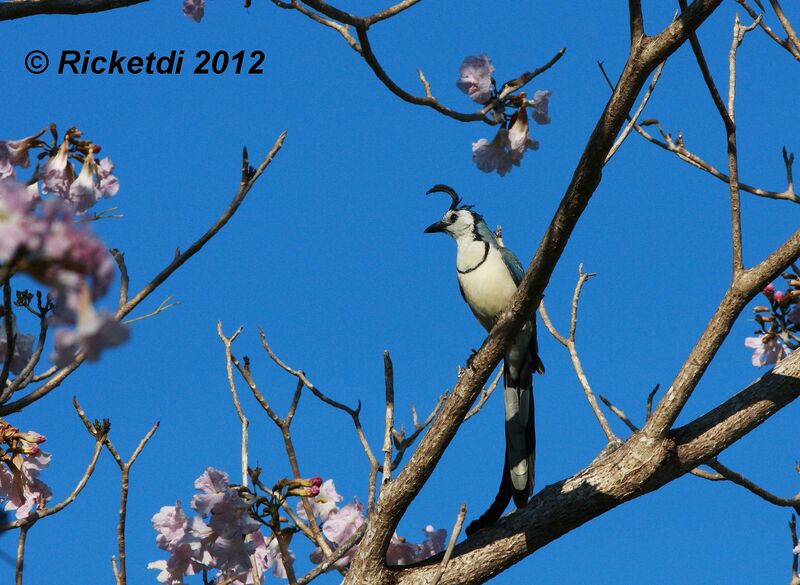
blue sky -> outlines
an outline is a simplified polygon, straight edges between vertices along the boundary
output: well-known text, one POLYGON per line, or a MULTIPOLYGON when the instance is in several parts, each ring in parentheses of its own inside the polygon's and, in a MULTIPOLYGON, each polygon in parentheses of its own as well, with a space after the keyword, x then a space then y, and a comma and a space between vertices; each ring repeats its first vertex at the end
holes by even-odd
MULTIPOLYGON (((532 129, 542 147, 504 178, 477 171, 470 158, 471 143, 494 132, 483 124, 461 124, 392 96, 336 33, 264 1, 245 11, 239 4, 210 0, 201 25, 182 17, 178 0, 87 16, 46 16, 4 23, 5 121, 0 139, 26 136, 50 123, 78 126, 115 161, 122 188, 114 201, 126 217, 95 226, 106 242, 125 251, 134 291, 207 228, 227 204, 238 185, 241 147, 246 144, 254 161, 265 154, 281 131, 289 129, 286 145, 227 228, 140 307, 141 315, 172 294, 181 305, 135 325, 130 343, 81 368, 62 387, 9 421, 46 434, 54 462, 44 476, 60 501, 71 489, 87 463, 93 445, 69 403, 75 394, 91 418, 110 418, 114 443, 126 457, 156 419, 162 426, 133 469, 128 522, 128 566, 130 583, 156 582, 146 563, 161 557, 149 519, 161 506, 190 500, 193 480, 209 465, 237 473, 239 426, 225 379, 224 354, 214 328, 220 319, 226 332, 245 325, 235 353, 251 355, 258 383, 278 408, 286 409, 295 382, 271 364, 258 343, 257 326, 263 326, 276 352, 333 397, 353 405, 362 399, 365 429, 377 450, 383 429, 383 349, 393 353, 399 421, 411 426, 410 405, 426 413, 485 334, 457 294, 452 241, 421 232, 445 210, 444 198, 423 196, 433 183, 450 183, 493 224, 503 224, 505 243, 527 264, 571 177, 574 166, 609 93, 596 64, 601 59, 613 77, 627 55, 628 23, 624 3, 545 3, 425 2, 372 30, 372 45, 391 75, 408 90, 421 93, 415 70, 421 66, 441 102, 469 112, 473 104, 454 85, 462 58, 486 51, 501 82, 543 63, 564 45, 567 55, 529 89, 552 89, 551 125, 532 129), (263 50, 267 55, 262 76, 84 76, 26 73, 22 57, 33 48, 55 55, 63 49, 129 53, 263 50)), ((590 382, 640 422, 647 394, 656 383, 668 385, 728 284, 730 268, 727 186, 632 135, 604 172, 603 180, 545 293, 550 315, 563 330, 579 263, 599 275, 585 287, 577 341, 590 382)), ((763 583, 787 581, 791 559, 786 510, 771 507, 735 486, 686 477, 591 522, 502 573, 493 583, 597 583, 763 583)), ((798 149, 797 62, 758 31, 740 49, 737 106, 742 180, 774 190, 785 186, 780 146, 798 149)), ((72 507, 32 528, 29 537, 25 584, 110 582, 118 500, 118 470, 105 453, 91 482, 72 507)), ((417 541, 425 524, 450 528, 463 500, 470 518, 483 511, 495 493, 502 457, 502 406, 496 397, 463 428, 399 527, 400 534, 417 541)), ((579 471, 603 446, 603 436, 586 403, 566 354, 540 326, 540 349, 548 374, 537 381, 537 489, 579 471)), ((718 167, 725 167, 725 134, 687 46, 670 59, 644 116, 658 118, 669 131, 683 130, 687 147, 718 167)), ((294 431, 303 472, 334 478, 341 494, 365 500, 367 464, 347 418, 305 395, 294 431)), ((720 457, 729 465, 784 496, 798 492, 796 410, 793 404, 720 457)), ((760 375, 742 342, 755 326, 747 313, 738 322, 680 419, 703 413, 760 375)), ((792 204, 743 196, 745 262, 754 264, 796 229, 798 215, 792 204)), ((251 460, 276 480, 289 473, 276 430, 246 394, 243 402, 251 420, 251 460)), ((719 86, 727 86, 727 57, 735 3, 717 10, 700 35, 719 86)), ((653 33, 671 19, 673 7, 645 1, 646 30, 653 33)), ((0 538, 4 558, 16 548, 14 534, 0 538)), ((10 581, 14 567, 0 559, 0 581, 10 581)), ((372 12, 377 2, 352 2, 353 12, 372 12)), ((298 558, 305 562, 308 547, 297 545, 298 558)))

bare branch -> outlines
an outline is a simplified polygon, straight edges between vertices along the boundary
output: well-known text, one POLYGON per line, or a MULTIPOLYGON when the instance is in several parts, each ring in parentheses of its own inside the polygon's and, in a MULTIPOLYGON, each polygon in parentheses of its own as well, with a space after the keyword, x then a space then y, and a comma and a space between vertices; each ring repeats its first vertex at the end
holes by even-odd
POLYGON ((32 524, 30 525, 26 525, 21 527, 18 539, 16 562, 15 581, 16 585, 23 585, 23 578, 24 562, 25 548, 27 533, 32 524))
MULTIPOLYGON (((738 179, 738 154, 735 119, 736 67, 736 53, 746 33, 753 30, 757 26, 760 16, 751 25, 742 27, 737 13, 735 17, 732 42, 729 53, 729 77, 727 115, 721 107, 720 112, 726 127, 730 183, 730 200, 732 236, 733 273, 734 277, 744 270, 743 262, 740 199, 738 179)), ((696 36, 692 34, 693 46, 697 46, 696 54, 702 56, 696 36)), ((720 100, 712 81, 709 87, 715 97, 715 103, 720 100)))
POLYGON ((718 459, 714 458, 705 463, 711 468, 721 475, 723 478, 743 487, 759 497, 772 504, 778 506, 795 508, 800 506, 800 494, 791 498, 784 498, 773 494, 767 490, 756 484, 744 476, 722 464, 718 459))
MULTIPOLYGON (((484 387, 481 392, 480 397, 478 401, 467 414, 463 420, 467 420, 479 412, 492 394, 497 386, 503 374, 502 369, 499 369, 493 380, 488 387, 484 387)), ((544 306, 543 305, 540 305, 540 309, 544 306)))
POLYGON ((124 258, 124 253, 117 248, 110 250, 110 251, 117 265, 120 272, 120 287, 118 307, 122 307, 127 303, 130 280, 126 264, 124 258))
POLYGON ((798 560, 800 556, 797 551, 798 549, 798 538, 796 526, 796 517, 793 513, 790 523, 789 522, 793 553, 792 572, 790 585, 800 585, 800 574, 798 574, 798 560))
POLYGON ((787 35, 787 40, 789 41, 796 51, 800 51, 800 41, 791 23, 786 16, 778 0, 770 0, 770 3, 787 35))
MULTIPOLYGON (((248 166, 246 148, 243 153, 242 178, 234 198, 216 222, 184 252, 176 254, 173 260, 133 297, 117 310, 115 317, 118 321, 124 318, 179 268, 206 245, 206 243, 222 229, 236 212, 255 183, 282 147, 286 134, 285 130, 278 138, 260 165, 255 170, 248 166)), ((0 417, 20 410, 45 396, 60 385, 66 378, 84 362, 84 356, 79 353, 71 363, 57 371, 53 377, 27 395, 13 402, 0 406, 0 417)))
POLYGON ((666 60, 658 66, 654 73, 651 81, 642 99, 633 116, 628 117, 628 123, 614 143, 606 157, 604 164, 607 164, 627 138, 633 128, 637 125, 637 121, 644 109, 660 77, 666 60))
POLYGON ((124 323, 129 324, 149 318, 157 315, 164 311, 176 306, 180 304, 180 301, 170 302, 173 297, 171 295, 162 300, 156 309, 149 313, 145 315, 140 316, 130 319, 124 321, 124 323))
MULTIPOLYGON (((763 18, 759 21, 759 25, 764 32, 774 41, 789 52, 796 60, 800 61, 800 50, 792 43, 788 39, 781 39, 773 29, 766 24, 763 18)), ((754 20, 760 15, 748 4, 746 0, 736 0, 748 13, 754 20)), ((757 2, 760 8, 760 2, 757 2)))
POLYGON ((434 575, 429 585, 438 585, 448 566, 452 553, 461 531, 466 514, 466 504, 462 503, 456 520, 452 530, 448 545, 442 560, 437 571, 434 575))
POLYGON ((221 321, 217 322, 217 333, 225 348, 226 371, 229 387, 236 412, 239 418, 241 427, 241 451, 240 456, 242 480, 241 485, 248 486, 248 431, 249 421, 244 413, 236 391, 235 382, 233 376, 231 346, 244 327, 240 326, 229 338, 225 336, 222 331, 221 321))
POLYGON ((629 6, 630 34, 631 42, 631 46, 637 45, 641 41, 644 36, 644 28, 642 11, 641 0, 629 0, 628 4, 629 6))
POLYGON ((392 457, 392 433, 394 426, 394 389, 393 366, 390 355, 388 351, 383 351, 386 405, 384 436, 383 444, 384 462, 382 469, 382 484, 385 485, 390 481, 392 467, 391 463, 392 457))
POLYGON ((7 0, 0 3, 0 21, 10 20, 45 14, 65 14, 74 15, 101 12, 135 5, 148 0, 7 0))
POLYGON ((578 316, 578 308, 581 291, 585 283, 596 273, 583 273, 583 263, 577 268, 579 277, 572 297, 570 324, 568 338, 561 335, 553 324, 542 301, 539 306, 539 313, 549 332, 568 350, 574 370, 589 404, 609 443, 618 443, 619 439, 614 433, 602 411, 596 401, 595 396, 584 370, 576 347, 576 335, 578 316))

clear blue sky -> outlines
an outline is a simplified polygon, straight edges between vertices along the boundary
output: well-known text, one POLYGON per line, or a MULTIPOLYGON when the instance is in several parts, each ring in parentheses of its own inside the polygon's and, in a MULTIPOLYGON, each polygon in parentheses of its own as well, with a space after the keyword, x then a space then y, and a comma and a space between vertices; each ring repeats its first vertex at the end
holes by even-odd
MULTIPOLYGON (((264 155, 282 129, 290 131, 284 148, 229 226, 140 309, 140 315, 171 294, 181 305, 135 326, 130 343, 85 366, 61 388, 10 421, 46 434, 54 462, 44 475, 59 501, 69 492, 88 461, 92 443, 69 403, 76 394, 91 418, 111 418, 112 438, 125 457, 156 419, 162 426, 133 469, 128 520, 129 583, 156 583, 146 564, 161 557, 149 519, 161 506, 191 499, 193 481, 209 464, 235 474, 239 466, 238 425, 225 378, 223 349, 214 330, 219 319, 227 332, 246 326, 235 351, 252 356, 257 380, 276 406, 284 410, 295 382, 270 364, 258 345, 257 326, 264 326, 276 352, 333 397, 353 405, 362 399, 365 428, 378 449, 383 421, 383 349, 394 357, 399 420, 410 426, 409 404, 426 413, 485 334, 457 294, 453 242, 421 233, 446 208, 444 199, 423 196, 433 183, 450 183, 493 224, 503 224, 505 243, 528 264, 609 93, 595 62, 602 60, 614 76, 628 54, 626 3, 612 3, 426 2, 371 30, 373 47, 397 82, 418 93, 416 67, 421 67, 441 101, 467 112, 473 105, 454 84, 463 56, 487 52, 501 82, 547 61, 562 45, 569 49, 561 62, 530 88, 552 90, 552 125, 533 128, 542 147, 504 178, 479 172, 470 160, 470 143, 493 132, 482 124, 463 124, 401 101, 389 93, 336 33, 262 0, 247 11, 236 3, 211 0, 199 26, 182 16, 180 0, 169 0, 96 15, 40 17, 3 23, 4 138, 20 138, 52 122, 82 129, 116 162, 121 188, 115 201, 126 217, 96 225, 108 245, 124 249, 135 290, 216 219, 238 184, 241 147, 247 145, 254 160, 264 155), (23 69, 22 58, 31 49, 128 52, 261 49, 267 54, 263 76, 33 76, 23 69)), ((727 187, 633 135, 612 161, 545 294, 550 314, 563 330, 579 261, 598 275, 584 289, 578 342, 592 386, 641 422, 647 393, 657 383, 668 385, 727 285, 730 271, 727 187)), ((605 515, 543 549, 495 579, 494 583, 615 583, 780 583, 788 580, 791 557, 786 510, 768 506, 738 487, 687 477, 605 515)), ((737 107, 742 179, 774 190, 785 185, 780 148, 799 149, 797 63, 759 32, 749 35, 740 53, 737 107)), ((116 552, 118 470, 106 453, 78 502, 31 529, 25 584, 111 582, 109 557, 116 552)), ((398 529, 414 541, 426 524, 450 527, 463 500, 474 518, 495 494, 502 457, 502 408, 497 397, 463 428, 398 529)), ((604 446, 602 438, 564 352, 541 327, 540 348, 548 373, 536 382, 538 488, 576 473, 604 446)), ((645 116, 659 118, 669 131, 683 130, 688 148, 724 168, 724 132, 687 46, 669 61, 645 116)), ((304 397, 295 426, 302 471, 334 478, 341 494, 365 499, 367 466, 348 419, 304 397)), ((793 404, 722 456, 723 461, 784 496, 797 492, 797 406, 793 404)), ((755 326, 745 313, 688 405, 682 420, 701 414, 759 376, 742 341, 755 326)), ((745 262, 755 263, 797 227, 798 210, 790 204, 743 196, 745 262)), ((251 458, 271 480, 289 475, 276 431, 250 396, 243 396, 251 425, 251 458)), ((734 3, 726 3, 702 30, 701 38, 719 85, 725 86, 734 3)), ((645 1, 648 33, 668 23, 674 7, 645 1)), ((0 538, 4 559, 13 552, 17 539, 8 533, 0 538)), ((11 581, 14 567, 0 558, 0 582, 11 581)), ((352 2, 354 12, 371 13, 380 3, 352 2)), ((294 547, 305 568, 307 547, 294 547)))

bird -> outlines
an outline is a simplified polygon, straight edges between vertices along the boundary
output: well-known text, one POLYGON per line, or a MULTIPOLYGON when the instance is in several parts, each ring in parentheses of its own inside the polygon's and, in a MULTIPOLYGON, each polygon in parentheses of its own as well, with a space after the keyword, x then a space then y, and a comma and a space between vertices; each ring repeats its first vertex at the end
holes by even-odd
MULTIPOLYGON (((453 187, 437 183, 426 194, 441 192, 448 194, 453 201, 442 219, 425 228, 424 233, 446 233, 455 240, 457 247, 456 261, 457 279, 461 295, 478 321, 487 331, 491 330, 500 315, 508 305, 524 275, 523 267, 515 254, 500 244, 482 216, 469 205, 464 205, 453 187)), ((495 501, 483 515, 467 527, 468 535, 497 522, 512 498, 517 508, 524 508, 532 493, 534 485, 535 441, 533 385, 533 372, 544 374, 544 367, 538 353, 535 314, 524 325, 505 351, 503 369, 504 381, 505 433, 506 444, 503 473, 495 501)))

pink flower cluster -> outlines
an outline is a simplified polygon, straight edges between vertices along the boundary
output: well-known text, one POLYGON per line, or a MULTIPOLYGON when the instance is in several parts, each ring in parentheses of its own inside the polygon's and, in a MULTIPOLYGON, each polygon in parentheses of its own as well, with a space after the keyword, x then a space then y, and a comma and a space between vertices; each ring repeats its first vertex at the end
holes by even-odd
MULTIPOLYGON (((344 544, 358 529, 364 523, 363 506, 357 499, 339 508, 336 504, 344 499, 336 491, 333 480, 326 480, 322 485, 319 493, 311 502, 314 515, 321 524, 323 534, 333 550, 344 544)), ((391 540, 387 552, 387 563, 391 565, 406 565, 423 560, 444 550, 447 530, 441 529, 436 530, 431 525, 424 529, 425 539, 421 544, 411 543, 395 534, 391 540)), ((356 544, 334 564, 339 567, 347 567, 359 548, 356 544)), ((311 553, 310 560, 317 565, 324 559, 321 549, 317 548, 311 553)), ((302 502, 297 503, 297 512, 300 517, 307 518, 302 502)))
MULTIPOLYGON (((53 361, 60 366, 72 360, 76 352, 81 351, 88 360, 96 360, 104 348, 118 345, 128 338, 129 330, 107 311, 97 311, 93 304, 107 292, 114 274, 114 262, 105 245, 90 230, 83 213, 101 199, 116 194, 120 185, 112 173, 113 163, 107 158, 95 162, 94 155, 98 148, 86 141, 77 140, 81 133, 72 128, 59 146, 49 146, 39 138, 44 132, 16 141, 0 141, 0 267, 13 266, 14 270, 26 273, 51 289, 50 297, 56 306, 50 318, 52 324, 71 327, 56 332, 53 361), (27 184, 18 182, 15 167, 29 167, 29 149, 43 147, 42 157, 49 156, 44 165, 37 167, 27 184), (72 160, 83 153, 83 168, 76 177, 72 160), (52 198, 44 198, 42 194, 52 194, 52 198), (37 186, 42 183, 41 195, 37 186)), ((19 334, 14 323, 15 336, 11 371, 18 374, 31 356, 33 336, 19 334)), ((10 345, 2 328, 0 332, 0 358, 4 357, 10 345)))
POLYGON ((482 138, 472 144, 472 157, 478 169, 487 173, 496 172, 502 177, 520 163, 527 150, 538 150, 539 142, 530 138, 530 132, 527 109, 531 108, 531 116, 537 124, 546 124, 550 123, 549 108, 549 99, 552 92, 540 90, 535 92, 533 99, 529 100, 524 93, 507 96, 500 101, 493 76, 494 68, 489 58, 483 55, 466 57, 461 66, 459 79, 455 84, 474 101, 486 105, 491 105, 491 111, 501 126, 492 141, 482 138), (492 104, 493 99, 499 103, 492 104))
POLYGON ((259 529, 263 525, 249 515, 250 502, 244 500, 238 491, 229 485, 226 472, 209 467, 197 479, 194 485, 201 493, 194 495, 189 506, 200 515, 188 517, 178 501, 175 506, 164 506, 152 519, 153 528, 158 532, 156 539, 158 547, 170 553, 170 558, 149 563, 148 568, 159 570, 158 581, 170 585, 184 584, 184 577, 214 569, 220 572, 217 581, 237 585, 250 585, 263 582, 264 576, 271 569, 274 576, 285 579, 286 573, 275 536, 266 539, 259 529))
POLYGON ((762 292, 768 302, 768 306, 758 306, 754 308, 756 314, 755 320, 761 329, 754 331, 758 336, 745 338, 745 346, 753 350, 752 359, 752 364, 757 367, 775 364, 795 350, 800 344, 800 280, 795 272, 788 272, 782 275, 789 285, 786 291, 777 290, 774 284, 769 284, 762 292))
POLYGON ((201 21, 204 15, 205 4, 205 0, 183 0, 183 14, 187 17, 198 23, 201 21))
POLYGON ((52 455, 43 451, 38 446, 47 439, 43 435, 30 431, 24 433, 0 420, 0 503, 4 503, 4 510, 9 511, 14 510, 17 519, 25 518, 35 511, 43 509, 52 496, 51 490, 39 477, 40 472, 49 465, 52 455))

